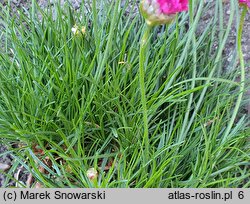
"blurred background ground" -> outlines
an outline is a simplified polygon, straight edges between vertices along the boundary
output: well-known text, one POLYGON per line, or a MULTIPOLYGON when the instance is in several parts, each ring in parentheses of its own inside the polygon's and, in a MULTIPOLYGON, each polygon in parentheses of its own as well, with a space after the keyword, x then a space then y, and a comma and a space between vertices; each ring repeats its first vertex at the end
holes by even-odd
MULTIPOLYGON (((246 72, 249 79, 250 75, 250 10, 246 17, 243 34, 242 43, 245 61, 246 61, 246 72)), ((235 19, 233 28, 230 33, 230 36, 227 42, 224 52, 224 56, 228 62, 228 65, 234 55, 236 44, 236 31, 237 33, 236 25, 236 21, 235 19)), ((200 32, 206 26, 208 21, 210 20, 213 15, 213 4, 214 0, 205 0, 206 3, 211 3, 211 9, 202 15, 202 18, 199 25, 200 32)), ((31 6, 31 0, 11 0, 11 8, 14 13, 16 9, 21 8, 29 9, 31 6)), ((0 170, 4 170, 7 171, 11 166, 11 162, 12 158, 8 155, 3 155, 5 156, 0 156, 0 170)), ((230 9, 229 0, 224 0, 224 10, 225 16, 224 21, 226 27, 229 17, 230 13, 230 9)), ((53 6, 53 4, 58 0, 37 0, 38 4, 43 8, 46 8, 49 4, 53 6)), ((68 0, 71 2, 72 6, 75 10, 79 9, 83 0, 68 0)), ((6 146, 2 145, 0 140, 0 155, 6 151, 7 151, 6 146)), ((4 174, 0 174, 0 187, 2 186, 5 178, 4 174)), ((128 12, 133 12, 136 16, 138 13, 138 7, 132 10, 128 10, 128 12)), ((0 0, 0 4, 6 5, 8 4, 8 0, 0 0)), ((250 115, 250 104, 248 104, 245 109, 250 115)), ((24 184, 26 182, 27 176, 22 176, 24 184)), ((248 90, 245 97, 250 97, 250 90, 248 90)), ((66 0, 61 0, 62 7, 66 0)), ((107 2, 112 0, 102 0, 102 2, 107 2)), ((224 71, 230 71, 226 66, 224 71)), ((124 4, 125 0, 122 0, 122 4, 124 4)), ((12 183, 9 185, 13 185, 13 181, 12 183)))

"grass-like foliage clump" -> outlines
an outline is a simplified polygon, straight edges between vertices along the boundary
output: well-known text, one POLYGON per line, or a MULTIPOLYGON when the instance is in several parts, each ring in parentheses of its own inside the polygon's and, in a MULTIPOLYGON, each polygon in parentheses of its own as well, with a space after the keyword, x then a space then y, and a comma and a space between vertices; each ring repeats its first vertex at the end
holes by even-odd
POLYGON ((246 145, 250 131, 241 107, 238 115, 232 126, 229 125, 235 110, 235 103, 238 97, 240 84, 235 80, 239 76, 238 67, 238 56, 233 57, 229 64, 230 74, 223 71, 226 59, 223 58, 223 52, 233 21, 239 13, 236 1, 231 0, 230 18, 226 26, 221 23, 223 6, 221 1, 216 1, 214 15, 202 31, 198 29, 200 18, 207 9, 212 9, 201 1, 190 1, 189 12, 180 14, 170 25, 154 27, 150 35, 150 44, 145 56, 145 83, 148 124, 148 140, 143 139, 144 128, 138 69, 139 69, 140 39, 145 29, 143 17, 128 12, 137 4, 129 2, 122 6, 118 0, 109 4, 94 0, 92 4, 84 4, 78 12, 73 11, 67 4, 62 8, 58 3, 43 10, 34 1, 29 11, 20 9, 15 13, 11 12, 10 7, 1 7, 1 27, 0 36, 2 45, 0 55, 0 136, 2 143, 9 146, 9 152, 13 157, 13 164, 7 173, 6 186, 20 163, 43 187, 229 187, 250 186, 249 177, 250 152, 246 145), (93 180, 89 179, 86 173, 91 168, 98 170, 98 177, 93 180), (149 148, 145 154, 145 146, 149 148))

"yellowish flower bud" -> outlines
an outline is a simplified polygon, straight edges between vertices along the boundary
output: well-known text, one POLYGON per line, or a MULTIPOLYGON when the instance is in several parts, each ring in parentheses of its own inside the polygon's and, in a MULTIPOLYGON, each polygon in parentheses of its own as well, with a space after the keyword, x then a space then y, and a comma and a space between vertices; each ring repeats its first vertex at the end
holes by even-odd
POLYGON ((86 32, 86 27, 82 26, 79 30, 79 27, 76 25, 74 25, 71 30, 74 35, 85 34, 86 32))

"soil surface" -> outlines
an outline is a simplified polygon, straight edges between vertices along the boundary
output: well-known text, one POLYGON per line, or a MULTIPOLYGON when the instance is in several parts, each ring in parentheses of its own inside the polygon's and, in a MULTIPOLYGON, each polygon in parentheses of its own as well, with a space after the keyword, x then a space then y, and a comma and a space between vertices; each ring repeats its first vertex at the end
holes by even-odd
MULTIPOLYGON (((250 76, 249 72, 250 68, 250 8, 246 17, 242 41, 244 56, 246 63, 246 72, 248 76, 250 76)), ((224 51, 224 55, 228 61, 234 56, 234 52, 236 44, 236 41, 235 41, 237 29, 236 28, 236 21, 234 21, 234 26, 231 31, 229 39, 227 43, 226 48, 224 51)), ((13 12, 17 9, 23 7, 27 9, 31 8, 31 0, 12 0, 11 5, 13 12)), ((11 167, 12 159, 10 155, 6 154, 7 155, 0 156, 0 171, 6 171, 11 167)), ((201 30, 203 26, 204 27, 213 15, 213 11, 212 9, 203 14, 200 24, 201 30)), ((226 26, 230 13, 230 7, 228 1, 230 0, 224 0, 225 24, 226 26)), ((53 4, 58 0, 37 0, 38 4, 43 8, 46 8, 49 4, 53 4)), ((23 169, 19 167, 18 174, 24 176, 19 176, 19 178, 24 184, 27 180, 28 173, 25 173, 23 169)), ((81 7, 82 0, 68 0, 71 2, 74 9, 77 10, 81 7)), ((7 148, 3 145, 2 145, 0 140, 0 155, 7 151, 7 148)), ((0 174, 0 188, 4 184, 5 178, 4 174, 0 174)), ((8 4, 8 0, 0 0, 0 4, 6 5, 8 4)), ((250 114, 250 102, 246 107, 246 111, 250 114)), ((138 7, 132 10, 136 16, 138 13, 138 7)), ((250 88, 247 92, 246 96, 250 98, 250 88)), ((206 3, 210 3, 215 1, 209 0, 205 0, 206 3)), ((15 185, 15 183, 10 181, 9 186, 15 185)), ((61 0, 62 7, 66 0, 61 0)), ((107 2, 112 0, 100 0, 103 2, 107 2)), ((231 71, 226 68, 228 67, 225 67, 225 71, 231 71)), ((125 3, 122 1, 122 5, 125 3)), ((131 10, 127 11, 131 12, 131 10)), ((210 7, 213 8, 213 6, 210 7)))

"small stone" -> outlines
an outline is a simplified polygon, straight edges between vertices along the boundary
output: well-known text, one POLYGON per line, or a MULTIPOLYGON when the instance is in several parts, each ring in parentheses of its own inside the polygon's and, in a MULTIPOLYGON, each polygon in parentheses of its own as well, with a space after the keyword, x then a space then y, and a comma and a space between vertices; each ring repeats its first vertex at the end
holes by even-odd
POLYGON ((0 163, 0 170, 5 171, 9 169, 10 167, 10 165, 2 163, 0 163))

